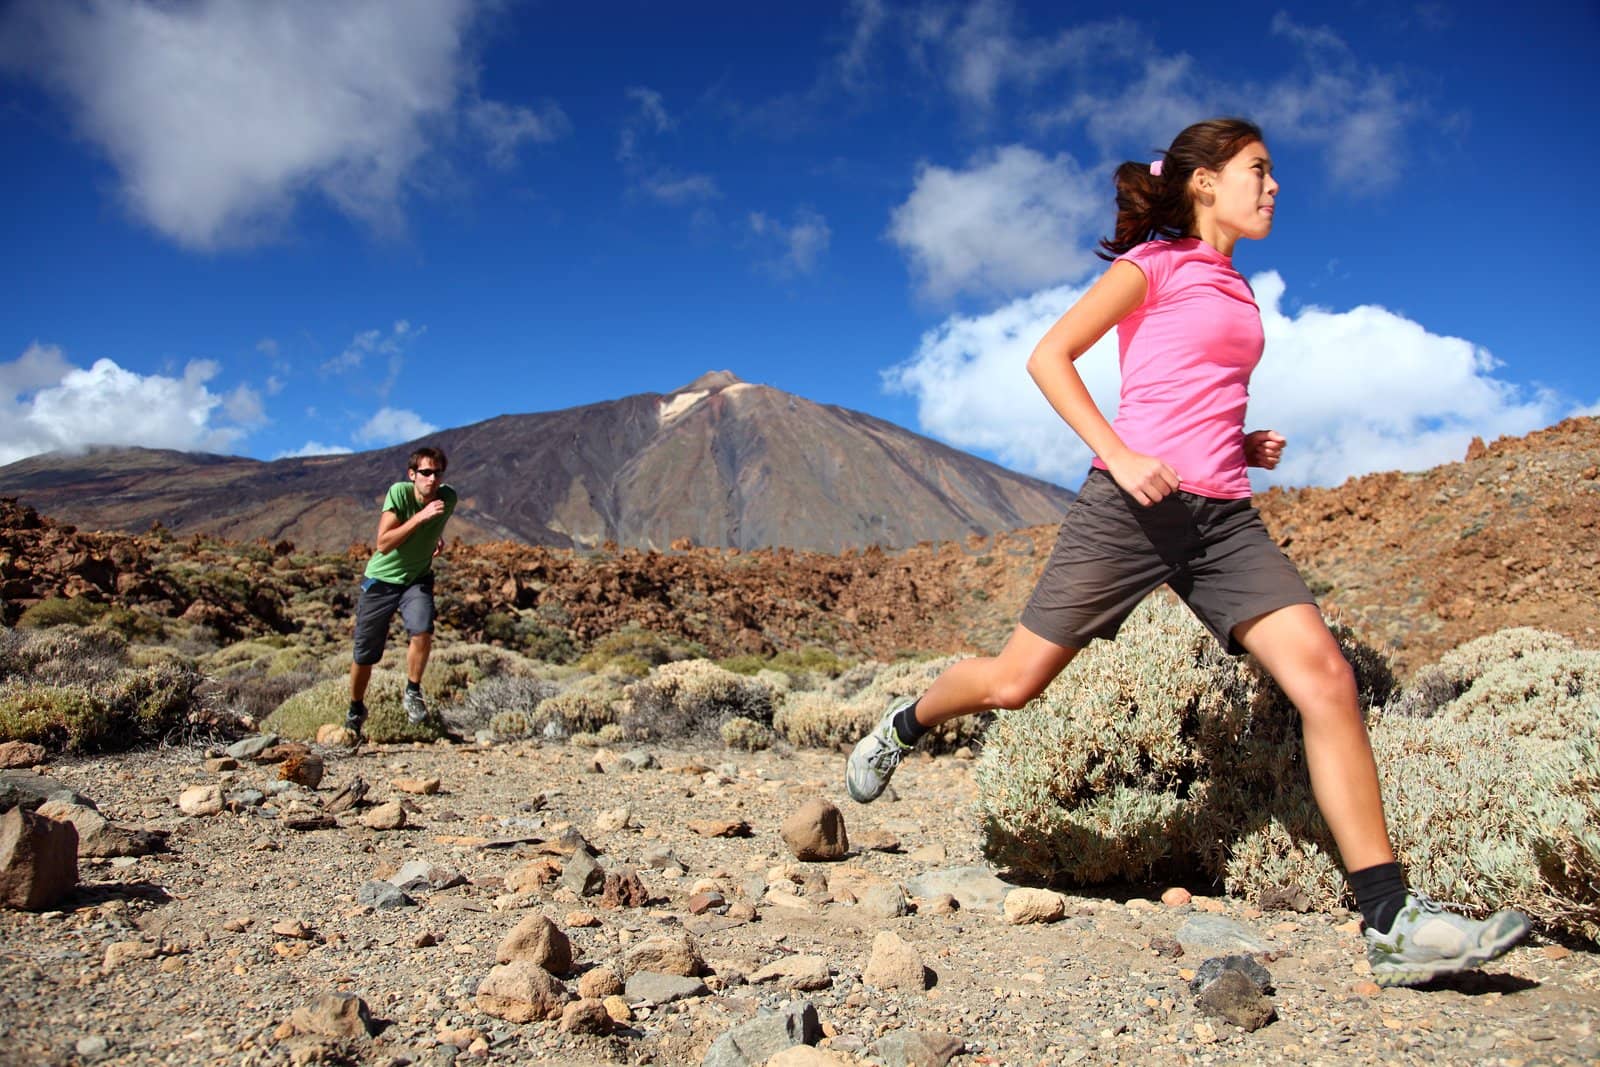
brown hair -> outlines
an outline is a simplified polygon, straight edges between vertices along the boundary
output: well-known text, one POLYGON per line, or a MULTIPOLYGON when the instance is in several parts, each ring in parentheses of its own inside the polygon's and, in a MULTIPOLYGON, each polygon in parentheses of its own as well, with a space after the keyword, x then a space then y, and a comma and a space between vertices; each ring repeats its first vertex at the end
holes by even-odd
POLYGON ((1194 222, 1194 206, 1189 191, 1189 177, 1200 168, 1218 171, 1246 145, 1263 139, 1260 128, 1247 120, 1236 118, 1216 118, 1193 124, 1182 131, 1162 154, 1161 174, 1152 174, 1150 162, 1123 162, 1114 173, 1117 213, 1114 236, 1100 240, 1100 258, 1110 260, 1151 239, 1175 239, 1187 236, 1194 222))
POLYGON ((431 446, 425 446, 417 449, 412 453, 408 461, 408 470, 416 470, 423 461, 429 461, 433 464, 435 469, 441 472, 447 468, 447 460, 442 450, 431 446))

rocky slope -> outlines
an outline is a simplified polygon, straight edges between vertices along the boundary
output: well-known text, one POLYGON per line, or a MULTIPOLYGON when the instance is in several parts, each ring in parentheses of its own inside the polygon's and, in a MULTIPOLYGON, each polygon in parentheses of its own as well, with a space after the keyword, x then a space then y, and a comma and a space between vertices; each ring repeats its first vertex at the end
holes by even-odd
MULTIPOLYGON (((676 541, 741 548, 779 546, 828 552, 875 544, 898 547, 1055 521, 1072 494, 1057 486, 1011 472, 878 419, 713 372, 680 389, 545 413, 508 415, 429 436, 452 459, 448 479, 461 495, 451 532, 467 541, 505 540, 560 547, 602 545, 664 549, 676 541)), ((203 533, 237 539, 290 539, 303 548, 334 552, 370 539, 384 490, 403 475, 413 443, 360 454, 272 461, 131 449, 36 457, 0 468, 0 495, 13 495, 53 517, 94 528, 142 531, 156 521, 177 534, 203 533)))

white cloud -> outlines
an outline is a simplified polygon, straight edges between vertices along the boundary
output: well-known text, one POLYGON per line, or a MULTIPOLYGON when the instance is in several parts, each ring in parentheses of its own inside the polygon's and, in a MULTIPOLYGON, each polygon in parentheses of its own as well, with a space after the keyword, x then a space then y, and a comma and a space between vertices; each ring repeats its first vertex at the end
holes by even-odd
POLYGON ((321 369, 324 374, 344 374, 366 369, 370 357, 381 357, 386 364, 383 378, 378 381, 376 392, 381 396, 387 396, 397 381, 403 367, 405 354, 410 344, 426 333, 426 326, 414 327, 408 320, 395 321, 387 334, 382 329, 370 329, 358 333, 340 354, 323 363, 321 369))
POLYGON ((658 91, 645 87, 629 87, 624 94, 635 106, 633 112, 622 122, 616 158, 622 163, 631 191, 667 204, 683 204, 720 198, 721 192, 715 180, 704 173, 683 173, 661 162, 643 143, 647 135, 659 136, 677 128, 678 122, 667 110, 663 95, 658 91))
MULTIPOLYGON (((1461 459, 1471 438, 1525 433, 1584 410, 1545 392, 1530 392, 1495 375, 1499 365, 1486 350, 1463 339, 1434 334, 1418 323, 1381 307, 1363 306, 1337 312, 1310 306, 1290 315, 1282 310, 1285 284, 1276 272, 1254 277, 1268 348, 1252 380, 1249 429, 1275 428, 1289 439, 1283 462, 1275 472, 1252 471, 1253 485, 1332 485, 1354 475, 1390 469, 1417 470, 1461 459)), ((956 446, 987 452, 1012 468, 1075 487, 1092 456, 1036 391, 1024 364, 1042 334, 1084 291, 1061 286, 1021 298, 983 316, 953 316, 923 337, 913 357, 884 373, 887 387, 916 396, 921 430, 956 446)), ((1079 359, 1077 366, 1106 416, 1114 417, 1118 383, 1115 331, 1111 332, 1079 359)))
POLYGON ((0 367, 0 465, 52 450, 75 451, 95 444, 223 452, 263 419, 258 396, 242 385, 225 396, 214 393, 206 385, 219 374, 219 364, 209 360, 189 361, 180 377, 141 374, 124 369, 110 359, 99 359, 87 370, 70 365, 58 347, 34 344, 19 358, 0 367))
POLYGON ((781 272, 808 273, 814 269, 831 242, 831 231, 824 216, 809 208, 802 208, 795 211, 793 224, 786 225, 761 212, 753 212, 747 217, 750 230, 758 239, 776 244, 778 251, 777 267, 781 272))
POLYGON ((704 174, 679 175, 669 168, 660 168, 651 173, 638 175, 635 186, 652 198, 665 203, 674 204, 719 198, 721 193, 714 179, 704 174))
POLYGON ((353 450, 344 446, 326 444, 314 441, 308 441, 296 450, 280 452, 273 456, 274 459, 295 458, 302 458, 316 456, 350 454, 353 450))
POLYGON ((1024 146, 1012 145, 973 159, 964 170, 924 164, 919 168, 910 197, 892 212, 888 236, 907 254, 924 293, 935 298, 947 298, 961 291, 1005 293, 1081 278, 1099 262, 1090 251, 1104 222, 1106 190, 1066 153, 1050 158, 1024 146))
POLYGON ((437 431, 438 427, 428 422, 411 410, 383 407, 353 434, 353 438, 357 443, 378 447, 414 440, 437 431))
POLYGON ((173 3, 156 0, 97 0, 75 3, 20 0, 0 23, 0 68, 35 78, 64 99, 77 132, 104 151, 120 175, 122 195, 132 214, 183 246, 204 249, 250 244, 275 237, 304 195, 318 193, 347 214, 381 231, 398 229, 408 178, 419 159, 454 128, 459 116, 503 158, 523 140, 556 137, 565 119, 551 103, 536 111, 480 100, 472 89, 475 75, 465 38, 481 5, 478 0, 349 0, 334 4, 306 0, 266 4, 227 0, 173 3))
POLYGON ((505 168, 514 164, 518 147, 522 142, 547 143, 558 139, 571 130, 571 123, 562 109, 552 101, 541 102, 537 108, 514 106, 491 100, 477 100, 466 109, 467 124, 487 143, 489 159, 497 166, 505 168))

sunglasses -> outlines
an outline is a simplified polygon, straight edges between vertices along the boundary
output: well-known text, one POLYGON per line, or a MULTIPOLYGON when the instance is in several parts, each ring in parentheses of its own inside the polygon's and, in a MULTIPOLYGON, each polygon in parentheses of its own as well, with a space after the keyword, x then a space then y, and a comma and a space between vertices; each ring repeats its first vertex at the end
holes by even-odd
POLYGON ((415 468, 414 473, 423 477, 433 477, 442 475, 443 469, 423 468, 415 468))

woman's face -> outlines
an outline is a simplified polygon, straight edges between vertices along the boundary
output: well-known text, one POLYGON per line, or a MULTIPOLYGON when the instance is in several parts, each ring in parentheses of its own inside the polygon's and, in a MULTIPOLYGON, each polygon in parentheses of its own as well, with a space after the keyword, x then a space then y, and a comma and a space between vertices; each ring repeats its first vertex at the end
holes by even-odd
POLYGON ((1272 160, 1264 143, 1256 141, 1245 146, 1224 165, 1221 171, 1211 175, 1212 215, 1216 222, 1240 237, 1260 240, 1270 233, 1279 184, 1272 174, 1272 160))

